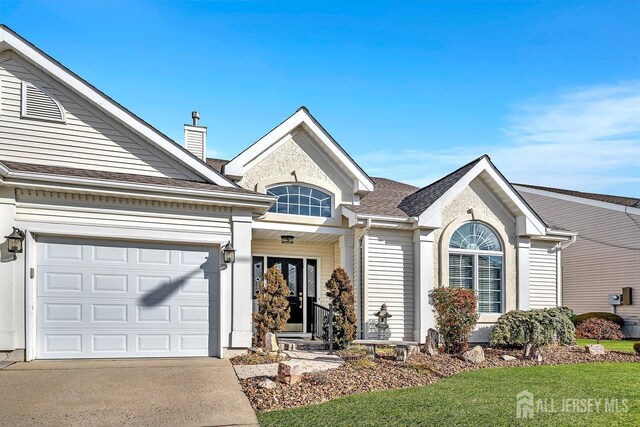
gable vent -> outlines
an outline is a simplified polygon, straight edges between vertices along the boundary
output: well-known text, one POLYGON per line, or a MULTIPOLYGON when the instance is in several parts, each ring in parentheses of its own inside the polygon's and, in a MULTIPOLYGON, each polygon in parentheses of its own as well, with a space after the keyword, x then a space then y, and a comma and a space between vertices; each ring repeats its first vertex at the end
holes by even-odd
POLYGON ((62 122, 66 122, 66 115, 64 110, 60 103, 53 98, 47 91, 27 82, 23 82, 22 86, 21 113, 22 117, 62 122))

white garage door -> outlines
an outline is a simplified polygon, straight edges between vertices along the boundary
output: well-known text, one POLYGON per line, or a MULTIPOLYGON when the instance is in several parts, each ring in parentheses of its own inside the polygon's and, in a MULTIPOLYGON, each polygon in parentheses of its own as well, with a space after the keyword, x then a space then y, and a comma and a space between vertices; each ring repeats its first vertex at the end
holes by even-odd
POLYGON ((190 247, 135 243, 119 243, 53 238, 43 238, 38 241, 37 292, 37 357, 47 359, 68 358, 218 356, 218 310, 219 270, 218 248, 190 247))

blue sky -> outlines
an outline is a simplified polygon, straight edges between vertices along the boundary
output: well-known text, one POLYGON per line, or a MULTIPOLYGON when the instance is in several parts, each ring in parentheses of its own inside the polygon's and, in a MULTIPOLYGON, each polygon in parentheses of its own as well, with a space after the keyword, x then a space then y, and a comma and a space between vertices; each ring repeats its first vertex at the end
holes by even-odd
POLYGON ((175 2, 119 1, 104 3, 78 1, 22 2, 4 0, 0 5, 0 20, 163 132, 181 143, 182 125, 190 120, 190 111, 200 110, 203 124, 209 127, 209 156, 231 158, 304 104, 371 176, 384 176, 423 186, 486 152, 511 181, 640 197, 640 1, 441 2, 175 2))

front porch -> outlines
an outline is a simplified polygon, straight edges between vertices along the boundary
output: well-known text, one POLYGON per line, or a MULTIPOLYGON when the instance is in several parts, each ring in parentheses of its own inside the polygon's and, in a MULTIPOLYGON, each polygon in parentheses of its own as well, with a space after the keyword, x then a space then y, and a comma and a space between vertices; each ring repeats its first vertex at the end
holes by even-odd
POLYGON ((317 303, 328 307, 330 301, 326 294, 325 285, 335 268, 342 267, 353 281, 358 306, 359 300, 356 283, 353 279, 353 233, 351 229, 333 227, 307 226, 255 222, 252 234, 252 266, 253 294, 255 295, 260 278, 268 268, 278 264, 291 291, 289 299, 291 310, 291 317, 281 336, 286 337, 311 338, 313 318, 313 304, 317 303), (283 243, 282 236, 291 236, 294 243, 283 243))

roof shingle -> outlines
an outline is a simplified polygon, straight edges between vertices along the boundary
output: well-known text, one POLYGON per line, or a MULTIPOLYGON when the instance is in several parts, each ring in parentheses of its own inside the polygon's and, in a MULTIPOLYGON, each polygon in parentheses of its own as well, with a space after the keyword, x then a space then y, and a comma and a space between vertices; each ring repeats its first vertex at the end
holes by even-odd
POLYGON ((446 176, 406 197, 398 206, 405 214, 411 217, 420 215, 454 185, 479 162, 487 156, 483 155, 446 176))
POLYGON ((51 175, 71 176, 75 177, 92 179, 133 183, 155 185, 170 187, 233 193, 248 194, 258 194, 252 191, 237 187, 226 187, 211 183, 184 180, 143 175, 81 169, 67 167, 53 166, 16 162, 2 160, 1 162, 9 169, 13 171, 37 173, 51 175))
POLYGON ((629 207, 640 208, 640 199, 628 197, 593 193, 582 192, 573 190, 561 189, 556 188, 532 185, 524 184, 512 184, 519 186, 562 194, 578 197, 620 205, 629 207))

